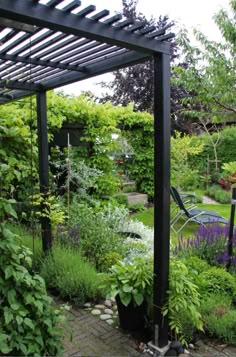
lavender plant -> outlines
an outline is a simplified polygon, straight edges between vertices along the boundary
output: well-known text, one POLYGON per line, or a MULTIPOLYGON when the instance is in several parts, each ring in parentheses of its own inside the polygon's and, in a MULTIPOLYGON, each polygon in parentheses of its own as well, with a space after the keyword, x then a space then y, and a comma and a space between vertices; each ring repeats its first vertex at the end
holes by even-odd
MULTIPOLYGON (((180 256, 186 257, 194 255, 198 257, 207 261, 211 265, 221 265, 225 266, 229 260, 228 251, 228 242, 229 226, 210 225, 208 226, 200 226, 194 237, 186 239, 187 238, 180 237, 177 246, 175 247, 174 254, 180 256)), ((236 229, 233 236, 233 246, 235 252, 236 246, 236 229)), ((236 266, 236 257, 234 256, 232 260, 232 264, 236 266)))

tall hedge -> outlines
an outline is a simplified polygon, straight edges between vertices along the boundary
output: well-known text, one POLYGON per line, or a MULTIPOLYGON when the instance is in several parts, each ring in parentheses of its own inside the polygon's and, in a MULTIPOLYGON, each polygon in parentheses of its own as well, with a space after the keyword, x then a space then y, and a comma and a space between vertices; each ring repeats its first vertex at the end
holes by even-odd
MULTIPOLYGON (((219 168, 226 162, 235 161, 236 155, 236 126, 232 126, 224 129, 220 132, 220 141, 218 147, 217 145, 218 160, 220 160, 219 164, 219 168)), ((193 142, 195 141, 199 142, 204 143, 204 147, 202 152, 198 155, 190 160, 190 165, 200 170, 200 172, 205 173, 207 168, 208 155, 210 160, 214 160, 214 155, 213 148, 207 135, 202 135, 193 138, 193 142)), ((214 171, 214 163, 210 162, 211 173, 215 172, 214 171)), ((216 132, 213 137, 218 135, 216 132)))

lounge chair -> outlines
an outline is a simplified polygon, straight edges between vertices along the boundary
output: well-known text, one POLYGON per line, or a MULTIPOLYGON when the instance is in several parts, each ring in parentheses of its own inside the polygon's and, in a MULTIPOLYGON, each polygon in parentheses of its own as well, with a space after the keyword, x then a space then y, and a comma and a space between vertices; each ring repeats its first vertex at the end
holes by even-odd
POLYGON ((203 225, 217 223, 228 224, 228 221, 218 213, 213 211, 197 209, 196 206, 194 206, 186 207, 178 191, 175 187, 171 186, 171 195, 178 208, 178 212, 175 216, 171 221, 171 228, 175 233, 179 233, 184 227, 188 222, 192 221, 203 225), (184 218, 185 222, 177 229, 175 229, 175 224, 178 222, 180 218, 184 218))

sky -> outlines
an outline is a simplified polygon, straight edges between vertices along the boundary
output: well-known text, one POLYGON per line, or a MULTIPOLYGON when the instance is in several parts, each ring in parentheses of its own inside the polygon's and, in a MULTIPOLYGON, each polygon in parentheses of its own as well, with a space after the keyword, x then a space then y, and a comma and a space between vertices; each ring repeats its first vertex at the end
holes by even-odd
MULTIPOLYGON (((148 18, 152 16, 158 19, 159 15, 168 15, 170 19, 176 21, 176 27, 172 30, 177 34, 180 27, 185 26, 190 32, 193 27, 196 27, 203 31, 204 34, 207 34, 209 39, 217 41, 221 39, 220 33, 212 18, 214 14, 218 12, 222 8, 229 10, 229 0, 151 0, 139 0, 138 3, 137 9, 144 14, 148 18)), ((102 81, 108 81, 112 79, 112 74, 107 74, 83 81, 61 88, 66 94, 78 95, 83 91, 92 91, 96 95, 100 96, 103 90, 101 88, 98 83, 102 81)), ((122 7, 122 0, 82 0, 82 7, 92 4, 96 6, 97 12, 104 9, 110 10, 110 16, 117 12, 121 11, 122 7)))

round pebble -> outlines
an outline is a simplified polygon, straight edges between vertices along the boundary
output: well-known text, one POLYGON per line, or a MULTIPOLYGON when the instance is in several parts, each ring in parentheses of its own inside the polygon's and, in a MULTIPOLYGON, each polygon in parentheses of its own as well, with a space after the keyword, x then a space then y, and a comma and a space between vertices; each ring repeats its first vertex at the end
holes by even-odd
POLYGON ((101 304, 99 304, 94 306, 96 307, 94 308, 99 309, 105 309, 105 306, 101 304))
POLYGON ((104 312, 105 314, 109 314, 112 315, 113 314, 113 310, 109 309, 105 309, 104 312))
POLYGON ((87 302, 89 303, 85 303, 84 306, 84 308, 90 308, 92 306, 91 303, 87 302))
POLYGON ((109 314, 104 314, 100 315, 100 317, 101 320, 106 320, 111 319, 111 315, 109 314))
POLYGON ((105 321, 110 325, 111 325, 115 322, 114 321, 113 319, 109 319, 105 321))
POLYGON ((101 313, 102 312, 98 309, 94 309, 91 311, 92 315, 100 315, 101 313))
POLYGON ((113 307, 112 306, 112 302, 109 300, 105 300, 104 305, 109 308, 113 307))

